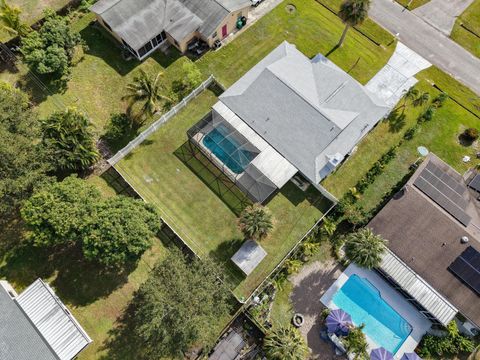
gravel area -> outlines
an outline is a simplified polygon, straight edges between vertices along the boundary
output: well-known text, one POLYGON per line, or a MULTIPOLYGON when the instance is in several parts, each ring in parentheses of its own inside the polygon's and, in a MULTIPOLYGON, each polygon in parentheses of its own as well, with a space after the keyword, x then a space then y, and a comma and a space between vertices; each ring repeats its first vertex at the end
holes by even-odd
POLYGON ((312 352, 311 359, 341 359, 341 356, 336 356, 331 344, 326 342, 320 338, 320 331, 319 316, 324 306, 320 303, 320 299, 323 294, 339 276, 342 272, 342 267, 337 263, 332 260, 327 262, 317 262, 304 266, 300 272, 289 279, 293 285, 293 290, 290 298, 295 312, 303 315, 305 320, 304 325, 300 328, 301 334, 305 337, 312 352))

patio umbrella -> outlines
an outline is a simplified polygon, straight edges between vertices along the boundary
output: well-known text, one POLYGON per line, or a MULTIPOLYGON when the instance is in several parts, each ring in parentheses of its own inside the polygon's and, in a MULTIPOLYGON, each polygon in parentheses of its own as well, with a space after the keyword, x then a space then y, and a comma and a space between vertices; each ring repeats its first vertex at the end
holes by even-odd
POLYGON ((393 360, 393 354, 384 348, 382 347, 378 348, 377 348, 371 351, 370 355, 370 359, 373 360, 393 360))
POLYGON ((348 334, 349 326, 352 325, 352 320, 350 315, 341 309, 335 309, 330 312, 326 319, 326 325, 329 333, 336 333, 340 332, 343 335, 348 334))
POLYGON ((402 357, 401 356, 401 360, 422 360, 416 353, 412 352, 413 353, 404 353, 402 357))

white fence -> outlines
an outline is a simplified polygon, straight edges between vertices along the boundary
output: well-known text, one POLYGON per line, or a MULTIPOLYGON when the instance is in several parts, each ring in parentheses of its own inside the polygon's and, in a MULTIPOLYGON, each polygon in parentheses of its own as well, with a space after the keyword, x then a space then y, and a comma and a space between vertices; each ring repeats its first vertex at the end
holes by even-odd
POLYGON ((180 102, 171 109, 157 120, 153 123, 145 130, 127 145, 116 153, 114 156, 108 159, 108 163, 112 166, 116 164, 128 154, 154 132, 171 118, 174 116, 193 99, 197 97, 201 93, 209 86, 215 81, 215 77, 211 74, 208 79, 195 89, 180 102))

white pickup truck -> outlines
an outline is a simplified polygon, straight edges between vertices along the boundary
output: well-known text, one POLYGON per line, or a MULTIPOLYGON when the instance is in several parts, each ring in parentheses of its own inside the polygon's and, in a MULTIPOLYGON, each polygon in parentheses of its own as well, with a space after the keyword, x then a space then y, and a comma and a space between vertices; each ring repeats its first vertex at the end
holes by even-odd
POLYGON ((250 0, 252 5, 252 6, 257 7, 260 3, 264 1, 265 0, 250 0))

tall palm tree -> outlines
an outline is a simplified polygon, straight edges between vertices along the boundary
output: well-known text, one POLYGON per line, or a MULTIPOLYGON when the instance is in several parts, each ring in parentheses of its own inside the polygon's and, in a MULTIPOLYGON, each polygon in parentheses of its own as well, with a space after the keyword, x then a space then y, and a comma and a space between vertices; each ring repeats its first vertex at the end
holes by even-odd
POLYGON ((260 240, 266 237, 269 233, 273 227, 272 215, 268 209, 258 204, 253 205, 248 207, 244 210, 240 216, 239 221, 239 226, 240 230, 244 233, 245 237, 256 240, 260 240))
POLYGON ((21 12, 20 8, 11 6, 7 4, 5 0, 0 0, 0 28, 10 34, 15 36, 20 35, 25 35, 28 31, 28 27, 21 21, 20 16, 21 12))
POLYGON ((363 228, 346 236, 345 242, 345 255, 348 260, 355 263, 360 266, 369 269, 374 268, 379 266, 382 260, 382 256, 385 251, 387 242, 380 236, 375 234, 368 228, 363 228))
POLYGON ((306 360, 309 354, 309 350, 304 339, 298 330, 291 326, 279 328, 266 335, 263 346, 267 359, 272 360, 282 360, 286 359, 293 360, 306 360))
POLYGON ((345 25, 345 28, 338 44, 338 48, 342 46, 349 28, 362 24, 367 18, 370 5, 370 0, 345 0, 341 5, 338 15, 341 19, 345 25))
POLYGON ((163 74, 161 71, 156 76, 151 76, 142 69, 141 68, 139 76, 134 77, 134 81, 127 85, 127 95, 124 96, 124 99, 128 99, 130 102, 130 106, 136 103, 143 103, 141 110, 142 114, 150 116, 154 114, 158 111, 158 106, 161 101, 174 101, 165 94, 166 90, 164 84, 160 81, 163 74))

